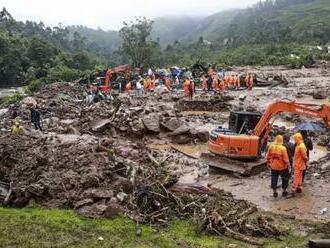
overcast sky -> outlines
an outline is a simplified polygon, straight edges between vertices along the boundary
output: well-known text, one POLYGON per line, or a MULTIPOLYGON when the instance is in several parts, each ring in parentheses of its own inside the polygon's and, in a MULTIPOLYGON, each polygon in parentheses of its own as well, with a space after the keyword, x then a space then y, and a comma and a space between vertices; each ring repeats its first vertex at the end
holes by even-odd
POLYGON ((180 15, 203 16, 209 15, 226 9, 247 7, 259 0, 78 0, 0 0, 0 7, 6 7, 9 12, 13 15, 15 19, 23 21, 27 20, 42 21, 46 24, 52 26, 56 25, 60 22, 65 25, 77 25, 79 24, 95 28, 99 27, 106 30, 113 29, 118 30, 121 26, 123 21, 132 19, 135 16, 145 16, 149 18, 153 18, 161 16, 172 15, 180 15))

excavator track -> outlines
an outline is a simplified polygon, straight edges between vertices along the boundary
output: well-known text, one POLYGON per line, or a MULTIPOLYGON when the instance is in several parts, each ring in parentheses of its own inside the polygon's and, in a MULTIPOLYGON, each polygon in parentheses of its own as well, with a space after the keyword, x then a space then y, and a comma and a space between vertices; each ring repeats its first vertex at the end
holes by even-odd
POLYGON ((211 167, 219 169, 230 173, 234 173, 239 174, 243 176, 250 176, 255 175, 267 169, 266 160, 264 159, 259 159, 252 161, 246 161, 236 160, 222 156, 217 155, 209 152, 210 153, 202 153, 200 158, 201 162, 206 164, 211 167))

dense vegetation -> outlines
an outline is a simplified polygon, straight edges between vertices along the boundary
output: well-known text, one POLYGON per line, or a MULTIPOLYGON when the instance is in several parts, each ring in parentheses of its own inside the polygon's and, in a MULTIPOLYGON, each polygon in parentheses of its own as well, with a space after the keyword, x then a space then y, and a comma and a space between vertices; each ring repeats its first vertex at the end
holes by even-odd
POLYGON ((0 13, 0 81, 2 85, 6 84, 10 85, 19 82, 27 83, 35 80, 48 81, 66 81, 74 79, 98 66, 103 66, 107 64, 106 59, 102 56, 98 56, 89 49, 88 43, 84 37, 77 32, 70 32, 67 28, 60 25, 53 28, 47 27, 42 23, 37 23, 28 21, 24 23, 20 22, 14 20, 5 8, 0 13))
POLYGON ((240 65, 290 65, 294 67, 309 66, 317 59, 329 59, 330 56, 326 49, 330 40, 330 2, 326 0, 265 0, 248 9, 220 12, 205 18, 183 17, 168 17, 158 18, 153 21, 145 19, 138 19, 133 23, 125 24, 119 32, 111 31, 95 30, 81 26, 74 26, 64 27, 60 25, 52 28, 45 26, 42 22, 38 23, 29 21, 23 22, 18 22, 4 9, 0 13, 0 84, 30 83, 31 91, 44 83, 51 81, 68 81, 89 73, 94 70, 98 70, 118 64, 128 63, 138 67, 165 67, 174 65, 187 66, 197 62, 216 64, 223 66, 240 65), (317 46, 321 46, 325 49, 320 50, 317 46), (134 49, 127 49, 133 45, 134 49))

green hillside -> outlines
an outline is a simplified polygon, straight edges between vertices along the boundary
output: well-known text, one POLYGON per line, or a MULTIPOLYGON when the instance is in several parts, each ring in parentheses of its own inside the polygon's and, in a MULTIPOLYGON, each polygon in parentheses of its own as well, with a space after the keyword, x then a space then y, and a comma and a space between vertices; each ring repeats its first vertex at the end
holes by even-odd
POLYGON ((89 49, 95 52, 103 54, 103 56, 108 56, 119 48, 120 44, 119 32, 115 31, 105 31, 101 29, 93 29, 83 26, 69 26, 68 29, 72 32, 77 32, 79 33, 88 40, 88 49, 89 49))
POLYGON ((199 17, 163 17, 154 19, 153 30, 151 36, 154 40, 159 40, 160 44, 163 45, 171 44, 178 40, 179 41, 187 41, 194 40, 194 36, 197 30, 200 26, 202 24, 203 18, 199 17))

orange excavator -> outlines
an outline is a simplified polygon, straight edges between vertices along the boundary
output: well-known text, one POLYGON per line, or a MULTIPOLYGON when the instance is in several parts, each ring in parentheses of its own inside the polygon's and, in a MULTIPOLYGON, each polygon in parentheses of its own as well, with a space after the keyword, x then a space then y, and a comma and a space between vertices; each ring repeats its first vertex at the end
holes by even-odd
POLYGON ((121 65, 113 68, 109 68, 106 73, 105 78, 104 85, 99 86, 98 89, 103 92, 109 92, 111 89, 111 80, 113 75, 117 73, 122 73, 122 71, 125 75, 126 80, 129 80, 130 74, 130 65, 126 64, 127 65, 121 65))
POLYGON ((294 101, 278 100, 269 105, 263 115, 255 113, 239 112, 235 112, 231 113, 229 123, 229 128, 225 129, 221 127, 211 131, 208 145, 210 154, 204 154, 203 159, 208 159, 213 163, 209 164, 214 167, 231 170, 231 165, 234 167, 235 172, 235 164, 239 167, 244 167, 238 169, 238 173, 253 169, 254 166, 257 166, 265 162, 262 158, 262 151, 266 146, 269 133, 272 128, 272 124, 271 120, 277 115, 281 113, 291 113, 316 118, 322 119, 330 129, 330 105, 320 105, 300 103, 294 101))

